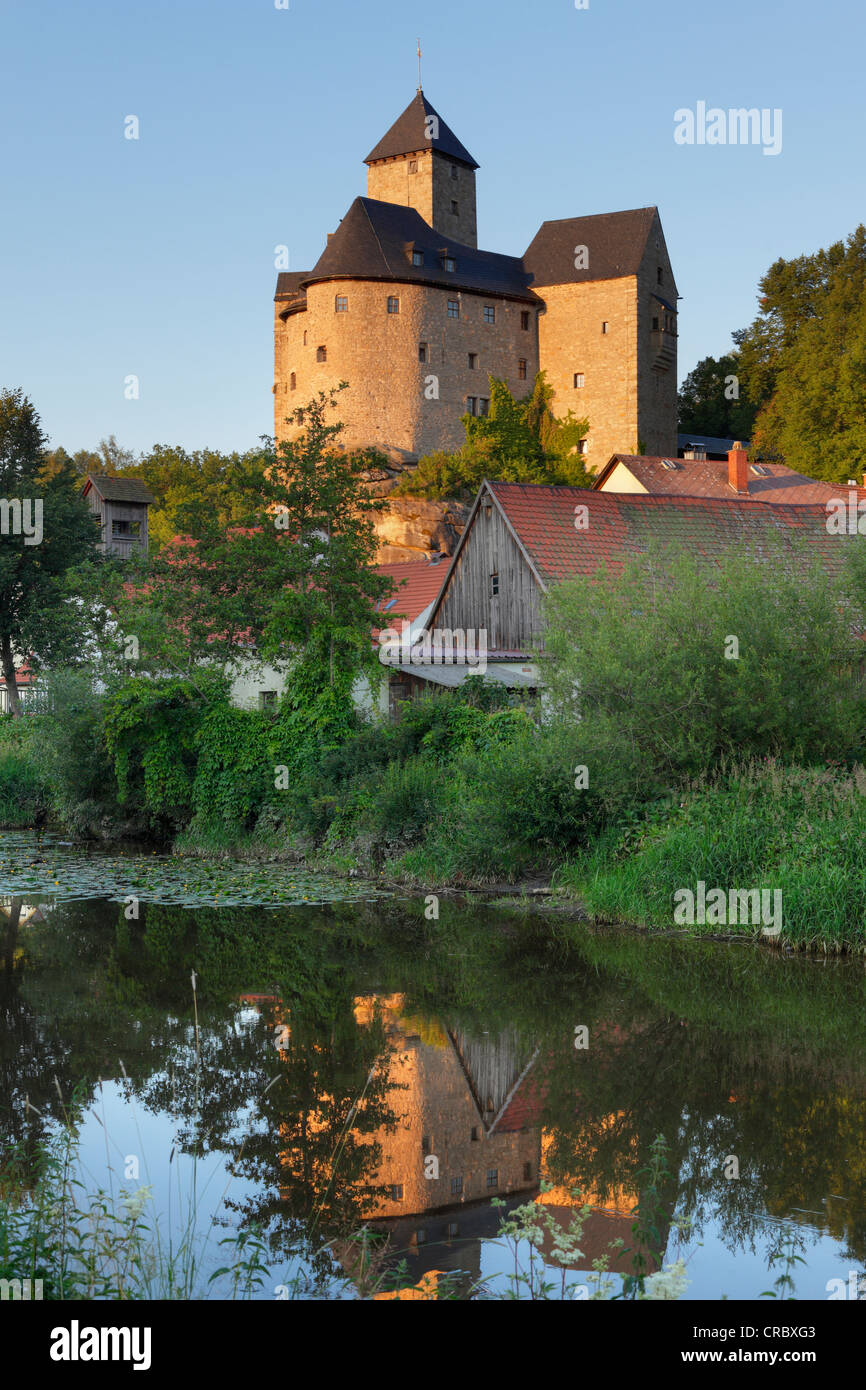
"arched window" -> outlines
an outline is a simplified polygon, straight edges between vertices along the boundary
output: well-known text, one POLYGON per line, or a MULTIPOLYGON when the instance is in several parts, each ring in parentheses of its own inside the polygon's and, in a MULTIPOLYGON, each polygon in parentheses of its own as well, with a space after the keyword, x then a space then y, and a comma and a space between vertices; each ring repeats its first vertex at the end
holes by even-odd
POLYGON ((290 390, 295 392, 297 383, 296 382, 296 373, 292 372, 290 375, 290 390))

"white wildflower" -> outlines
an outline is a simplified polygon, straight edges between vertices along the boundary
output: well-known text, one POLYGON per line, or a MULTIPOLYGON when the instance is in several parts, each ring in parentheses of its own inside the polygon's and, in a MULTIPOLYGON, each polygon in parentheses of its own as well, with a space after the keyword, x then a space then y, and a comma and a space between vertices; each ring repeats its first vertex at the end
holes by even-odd
POLYGON ((133 1194, 122 1199, 122 1204, 131 1218, 136 1221, 141 1215, 146 1204, 152 1198, 152 1186, 142 1186, 133 1194))
POLYGON ((675 1262, 667 1265, 660 1271, 645 1277, 643 1298, 650 1300, 676 1300, 680 1298, 691 1281, 687 1278, 684 1261, 680 1259, 675 1262))

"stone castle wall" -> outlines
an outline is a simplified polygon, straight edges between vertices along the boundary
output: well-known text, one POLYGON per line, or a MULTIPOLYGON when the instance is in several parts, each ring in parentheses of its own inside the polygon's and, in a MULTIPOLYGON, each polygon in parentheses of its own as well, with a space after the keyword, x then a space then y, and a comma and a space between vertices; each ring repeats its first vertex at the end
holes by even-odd
POLYGON ((504 379, 516 396, 528 393, 538 369, 537 311, 524 302, 417 284, 333 279, 308 286, 306 308, 281 320, 279 301, 275 321, 275 432, 278 438, 290 437, 293 427, 285 423, 292 409, 307 403, 318 392, 348 381, 348 388, 340 394, 339 417, 347 424, 340 441, 349 448, 372 446, 414 459, 435 449, 457 450, 466 438, 461 419, 467 409, 467 397, 490 399, 488 375, 504 379), (448 317, 448 300, 459 301, 460 319, 448 317), (348 312, 334 312, 337 296, 348 299, 348 312), (484 306, 495 308, 496 323, 484 322, 484 306), (399 313, 388 313, 389 296, 399 298, 399 313), (521 328, 521 312, 530 312, 529 330, 521 328), (426 362, 419 361, 419 344, 426 344, 426 362), (519 360, 526 361, 526 378, 520 378, 519 360), (477 367, 469 367, 469 353, 477 354, 477 367), (326 349, 326 361, 317 361, 318 349, 326 349))
POLYGON ((676 312, 677 304, 674 276, 657 216, 637 278, 638 328, 637 373, 639 409, 638 434, 648 455, 677 455, 677 340, 675 319, 672 332, 664 334, 664 316, 667 311, 657 300, 660 295, 676 312), (658 320, 658 331, 653 328, 653 320, 658 320), (657 271, 662 271, 660 284, 657 271))

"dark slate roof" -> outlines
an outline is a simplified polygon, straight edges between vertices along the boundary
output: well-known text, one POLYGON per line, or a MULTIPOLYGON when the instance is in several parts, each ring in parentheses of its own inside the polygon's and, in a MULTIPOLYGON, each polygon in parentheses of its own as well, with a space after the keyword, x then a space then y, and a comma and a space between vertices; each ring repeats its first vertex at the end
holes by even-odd
POLYGON ((528 288, 528 276, 520 258, 479 250, 455 241, 430 226, 414 208, 359 196, 352 204, 313 270, 306 278, 306 283, 332 278, 353 278, 424 283, 533 301, 537 298, 528 288), (442 262, 445 250, 456 262, 455 272, 444 271, 442 262), (424 252, 424 266, 413 266, 411 248, 424 252))
POLYGON ((616 570, 625 558, 645 551, 651 542, 684 546, 697 558, 715 559, 732 548, 761 552, 774 537, 791 540, 796 536, 813 546, 831 572, 840 571, 846 557, 844 539, 827 534, 825 508, 820 505, 771 505, 751 500, 621 494, 573 488, 487 482, 487 486, 497 500, 545 585, 557 582, 576 574, 592 574, 603 561, 616 570), (575 505, 588 506, 588 528, 575 529, 575 505))
POLYGON ((654 206, 621 212, 544 222, 525 253, 524 264, 533 277, 533 287, 616 278, 637 274, 657 210, 654 206), (588 247, 588 269, 575 268, 575 246, 588 247))
POLYGON ((310 271, 302 272, 280 272, 278 276, 276 294, 276 298, 287 297, 296 297, 301 291, 302 283, 309 277, 310 271))
POLYGON ((136 479, 89 473, 84 488, 84 496, 91 487, 106 501, 141 503, 149 505, 156 503, 156 499, 146 486, 136 479))
MULTIPOLYGON (((677 433, 678 448, 688 448, 692 445, 703 446, 708 452, 713 453, 727 454, 733 448, 736 441, 727 438, 704 436, 699 434, 677 433)), ((742 440, 742 447, 748 451, 750 444, 748 440, 742 440)))
POLYGON ((474 168, 479 168, 478 164, 419 89, 412 101, 399 118, 366 158, 365 163, 370 164, 376 161, 431 149, 474 168), (427 119, 432 116, 438 120, 438 137, 430 139, 427 134, 427 119))

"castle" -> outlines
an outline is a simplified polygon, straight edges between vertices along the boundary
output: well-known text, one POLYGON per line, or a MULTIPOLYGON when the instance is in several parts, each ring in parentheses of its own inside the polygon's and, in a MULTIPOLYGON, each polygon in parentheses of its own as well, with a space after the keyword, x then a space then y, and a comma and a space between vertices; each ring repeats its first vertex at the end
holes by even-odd
POLYGON ((288 434, 287 416, 319 392, 349 382, 338 403, 345 447, 376 446, 398 464, 409 465, 429 451, 459 449, 465 439, 461 416, 488 413, 490 376, 504 379, 515 396, 526 395, 540 369, 554 389, 553 412, 589 419, 589 433, 579 446, 591 469, 602 469, 614 453, 676 454, 676 387, 677 291, 656 207, 544 222, 522 258, 477 249, 476 162, 419 89, 413 101, 367 157, 367 196, 355 199, 312 271, 279 273, 275 299, 275 434, 279 440, 288 434))

